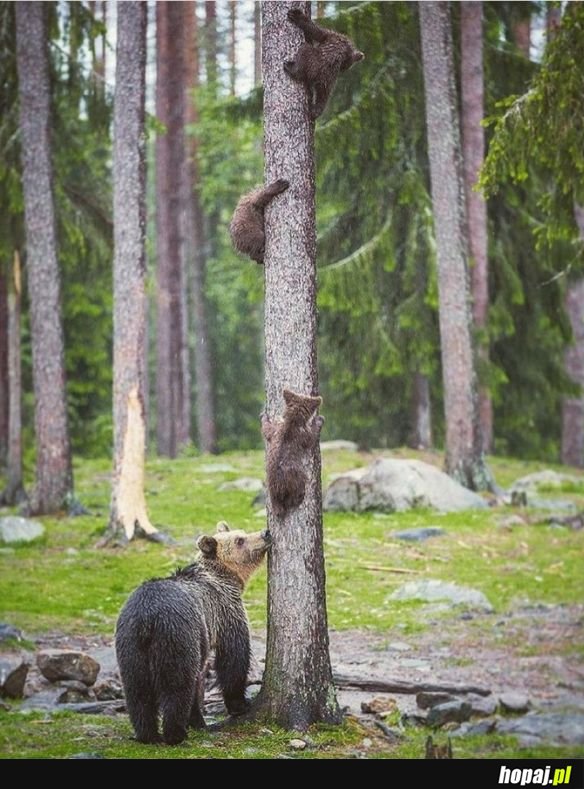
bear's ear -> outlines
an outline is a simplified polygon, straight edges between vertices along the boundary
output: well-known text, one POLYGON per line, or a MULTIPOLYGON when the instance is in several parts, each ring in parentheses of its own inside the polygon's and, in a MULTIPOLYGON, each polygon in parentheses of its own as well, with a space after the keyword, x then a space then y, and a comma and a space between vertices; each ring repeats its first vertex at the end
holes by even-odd
POLYGON ((353 63, 359 62, 360 61, 364 59, 365 57, 364 53, 360 51, 354 51, 352 54, 352 59, 353 63))
POLYGON ((224 532, 228 532, 230 531, 229 526, 225 521, 222 521, 217 523, 216 527, 216 531, 219 533, 224 532))
POLYGON ((216 555, 217 547, 217 542, 215 538, 206 535, 202 535, 197 541, 197 546, 203 555, 207 558, 212 558, 216 555))
POLYGON ((298 401, 298 395, 291 391, 287 389, 283 389, 283 398, 286 404, 286 405, 290 406, 294 403, 298 401))

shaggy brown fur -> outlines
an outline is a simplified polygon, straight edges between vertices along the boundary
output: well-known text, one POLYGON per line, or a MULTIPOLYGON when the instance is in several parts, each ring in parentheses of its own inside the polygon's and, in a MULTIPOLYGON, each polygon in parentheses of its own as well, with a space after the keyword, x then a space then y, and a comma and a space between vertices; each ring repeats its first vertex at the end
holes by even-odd
POLYGON ((274 197, 288 189, 289 182, 283 179, 279 179, 268 186, 259 188, 247 194, 241 198, 236 208, 231 221, 230 230, 233 245, 237 251, 248 256, 259 264, 264 264, 265 237, 264 224, 264 210, 274 197))
POLYGON ((364 54, 355 49, 349 38, 341 34, 318 26, 297 7, 288 11, 288 20, 304 31, 306 42, 299 49, 294 60, 285 61, 284 68, 290 77, 305 84, 309 92, 311 117, 315 119, 321 115, 331 94, 339 74, 364 58, 364 54))
POLYGON ((451 739, 449 737, 447 744, 442 745, 434 744, 432 736, 428 736, 426 741, 425 754, 426 759, 453 759, 451 739))
POLYGON ((180 743, 187 737, 187 727, 204 728, 203 706, 204 682, 210 648, 214 648, 217 677, 228 712, 235 716, 247 710, 245 690, 250 658, 250 642, 249 627, 242 597, 243 588, 251 575, 261 564, 272 539, 268 531, 249 534, 239 530, 230 531, 226 523, 218 523, 216 535, 200 537, 197 544, 201 553, 197 561, 166 578, 147 581, 134 591, 122 609, 116 626, 115 647, 129 716, 138 740, 145 743, 159 742, 158 715, 162 714, 162 739, 168 744, 180 743))
POLYGON ((304 499, 306 483, 306 473, 303 466, 303 455, 318 443, 324 417, 314 415, 322 402, 322 398, 300 395, 285 389, 283 395, 286 405, 283 418, 274 422, 270 421, 266 414, 262 415, 262 432, 267 444, 267 488, 274 513, 280 516, 300 505, 304 499))

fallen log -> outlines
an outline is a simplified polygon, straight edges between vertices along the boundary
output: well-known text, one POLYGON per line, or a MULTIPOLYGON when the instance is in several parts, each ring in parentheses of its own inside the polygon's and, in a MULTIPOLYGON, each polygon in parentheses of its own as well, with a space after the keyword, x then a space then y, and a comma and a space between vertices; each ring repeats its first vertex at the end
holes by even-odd
POLYGON ((364 678, 336 673, 333 676, 336 687, 345 689, 350 688, 371 692, 393 693, 410 695, 422 692, 445 692, 455 694, 465 694, 472 693, 483 696, 491 695, 491 690, 482 686, 466 685, 457 685, 445 683, 410 682, 393 679, 384 680, 373 677, 364 678))

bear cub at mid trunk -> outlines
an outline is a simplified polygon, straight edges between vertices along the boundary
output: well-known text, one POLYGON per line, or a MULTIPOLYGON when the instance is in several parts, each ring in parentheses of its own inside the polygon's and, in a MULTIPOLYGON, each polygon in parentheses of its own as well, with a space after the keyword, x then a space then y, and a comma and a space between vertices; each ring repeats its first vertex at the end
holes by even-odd
POLYGON ((279 517, 300 505, 304 499, 306 484, 306 473, 303 466, 303 456, 319 442, 320 433, 325 417, 314 415, 322 402, 322 397, 300 395, 284 388, 285 411, 282 418, 273 422, 264 413, 261 418, 262 433, 267 445, 266 482, 273 511, 279 517))
POLYGON ((134 591, 122 609, 116 626, 115 647, 129 715, 138 741, 145 743, 159 742, 158 715, 162 714, 162 738, 166 744, 178 744, 186 738, 188 726, 204 729, 203 707, 204 685, 209 649, 214 648, 217 677, 228 712, 234 716, 246 711, 245 689, 250 660, 250 638, 248 621, 242 598, 244 586, 252 574, 261 564, 271 542, 269 531, 249 533, 237 530, 230 531, 226 523, 218 523, 216 535, 200 537, 197 543, 200 553, 197 561, 166 578, 149 580, 134 591))
POLYGON ((294 8, 288 11, 288 20, 297 26, 303 31, 306 41, 299 49, 294 60, 285 61, 284 68, 287 74, 295 80, 305 84, 309 92, 310 112, 313 119, 318 118, 324 110, 339 75, 364 58, 364 54, 360 51, 356 50, 348 37, 334 31, 320 27, 298 8, 294 8))
POLYGON ((248 256, 259 264, 264 264, 265 241, 264 218, 264 211, 272 199, 289 188, 289 182, 283 179, 279 179, 268 186, 256 189, 242 197, 237 205, 230 224, 230 232, 233 244, 237 251, 248 256))

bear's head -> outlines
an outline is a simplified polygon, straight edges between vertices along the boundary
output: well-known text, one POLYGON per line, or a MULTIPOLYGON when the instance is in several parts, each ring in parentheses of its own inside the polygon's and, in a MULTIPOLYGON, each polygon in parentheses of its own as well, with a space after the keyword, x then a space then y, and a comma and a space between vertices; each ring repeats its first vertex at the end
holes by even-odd
POLYGON ((225 522, 217 523, 216 534, 212 536, 202 535, 197 541, 197 545, 204 559, 215 561, 237 576, 244 586, 253 573, 261 564, 267 551, 271 544, 271 536, 268 530, 251 533, 247 533, 241 530, 231 530, 225 522))
POLYGON ((298 421, 303 423, 307 423, 315 413, 322 403, 322 398, 319 396, 313 396, 303 395, 284 389, 282 393, 286 406, 284 418, 290 421, 298 421))
POLYGON ((363 52, 355 49, 350 39, 343 37, 345 44, 341 66, 341 71, 346 71, 358 62, 364 59, 365 56, 363 52))

